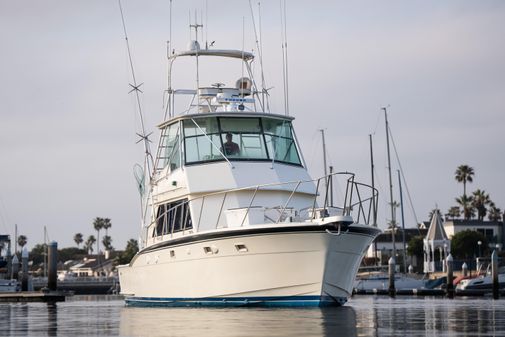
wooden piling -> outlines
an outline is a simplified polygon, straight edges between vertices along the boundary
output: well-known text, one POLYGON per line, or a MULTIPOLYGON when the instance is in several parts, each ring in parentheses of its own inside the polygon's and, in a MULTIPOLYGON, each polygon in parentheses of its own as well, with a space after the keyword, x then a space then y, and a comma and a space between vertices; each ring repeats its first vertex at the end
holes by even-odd
POLYGON ((492 279, 493 285, 492 283, 493 296, 494 300, 499 298, 499 289, 498 268, 498 258, 496 250, 493 250, 493 252, 491 256, 492 270, 492 279))
POLYGON ((388 290, 389 296, 394 297, 395 295, 395 261, 394 257, 392 257, 388 260, 389 276, 389 286, 388 290))
POLYGON ((465 277, 469 276, 468 275, 468 265, 465 263, 467 262, 463 263, 462 268, 462 275, 465 277))
POLYGON ((57 289, 57 242, 53 241, 48 246, 48 285, 49 290, 54 291, 58 290, 57 289))
POLYGON ((21 286, 21 290, 23 291, 27 291, 28 289, 28 270, 29 272, 28 263, 28 259, 29 255, 27 247, 23 247, 22 252, 22 271, 21 286))
POLYGON ((454 296, 453 274, 453 258, 451 254, 449 254, 446 259, 447 282, 447 286, 446 289, 447 293, 447 297, 452 299, 454 296))

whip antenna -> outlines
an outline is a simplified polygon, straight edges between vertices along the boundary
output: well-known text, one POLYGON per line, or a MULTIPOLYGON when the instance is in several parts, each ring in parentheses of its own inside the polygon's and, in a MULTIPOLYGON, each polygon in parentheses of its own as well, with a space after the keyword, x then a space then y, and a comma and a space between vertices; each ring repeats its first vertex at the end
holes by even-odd
MULTIPOLYGON (((265 86, 265 81, 263 69, 262 51, 261 48, 258 38, 253 8, 251 2, 251 0, 249 0, 249 4, 252 20, 255 37, 255 41, 258 52, 259 59, 260 63, 260 67, 262 86, 262 108, 264 112, 265 110, 264 99, 266 84, 265 86)), ((267 104, 268 102, 268 95, 267 97, 267 104)))
POLYGON ((280 0, 281 34, 281 42, 282 56, 283 70, 282 68, 283 76, 284 98, 285 114, 289 116, 289 98, 288 75, 288 54, 287 37, 286 8, 286 4, 285 0, 280 0))
POLYGON ((149 142, 150 142, 149 138, 150 134, 146 134, 143 116, 140 98, 140 93, 143 93, 140 87, 144 83, 137 84, 132 58, 132 56, 127 33, 125 21, 122 7, 121 0, 118 0, 119 7, 121 16, 123 29, 125 37, 126 44, 131 72, 132 76, 133 84, 128 84, 133 88, 128 92, 130 93, 134 92, 135 94, 139 115, 141 126, 141 134, 137 133, 140 138, 136 143, 143 141, 146 159, 147 173, 148 171, 150 175, 151 170, 152 156, 150 150, 149 142))

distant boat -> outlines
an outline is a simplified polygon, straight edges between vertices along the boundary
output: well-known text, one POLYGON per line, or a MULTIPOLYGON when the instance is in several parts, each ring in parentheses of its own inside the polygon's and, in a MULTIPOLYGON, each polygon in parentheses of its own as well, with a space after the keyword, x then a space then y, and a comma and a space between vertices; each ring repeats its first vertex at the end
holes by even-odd
MULTIPOLYGON (((474 278, 470 278, 461 280, 457 285, 456 289, 465 291, 466 290, 470 290, 487 291, 491 292, 493 284, 492 275, 488 274, 484 275, 481 275, 474 278)), ((505 273, 499 273, 498 275, 499 289, 505 289, 505 273)))
POLYGON ((16 292, 21 290, 21 286, 19 281, 15 280, 10 280, 0 279, 0 292, 16 292))
MULTIPOLYGON (((397 291, 419 289, 433 289, 440 286, 445 282, 445 278, 434 279, 420 278, 406 274, 401 274, 395 273, 395 288, 397 291)), ((383 271, 378 273, 374 273, 364 276, 357 275, 354 286, 355 291, 361 291, 370 292, 374 290, 389 290, 389 275, 383 271)))

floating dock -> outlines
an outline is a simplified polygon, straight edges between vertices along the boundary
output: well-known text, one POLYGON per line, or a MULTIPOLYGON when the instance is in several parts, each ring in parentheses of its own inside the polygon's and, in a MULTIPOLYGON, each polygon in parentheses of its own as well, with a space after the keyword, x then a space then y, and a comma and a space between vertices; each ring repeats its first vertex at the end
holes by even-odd
MULTIPOLYGON (((393 295, 402 296, 447 296, 447 290, 443 289, 396 289, 393 295)), ((492 290, 485 289, 481 290, 477 289, 473 290, 466 290, 454 289, 454 296, 466 296, 470 297, 479 296, 492 296, 492 290)), ((387 289, 358 290, 356 288, 353 292, 353 295, 385 295, 389 296, 390 294, 389 290, 387 289)), ((500 289, 500 296, 505 296, 505 289, 500 289)))
POLYGON ((54 302, 61 302, 65 301, 66 297, 72 295, 72 293, 59 291, 40 292, 38 291, 26 291, 24 292, 18 292, 0 293, 0 302, 54 302))

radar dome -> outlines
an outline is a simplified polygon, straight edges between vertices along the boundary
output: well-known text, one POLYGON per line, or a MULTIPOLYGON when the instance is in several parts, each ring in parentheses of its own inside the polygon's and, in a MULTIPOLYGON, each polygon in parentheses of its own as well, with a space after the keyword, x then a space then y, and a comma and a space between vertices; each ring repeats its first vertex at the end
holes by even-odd
POLYGON ((251 94, 252 82, 249 78, 245 77, 241 77, 243 78, 239 78, 236 83, 236 88, 239 89, 239 93, 242 95, 249 95, 251 94))

